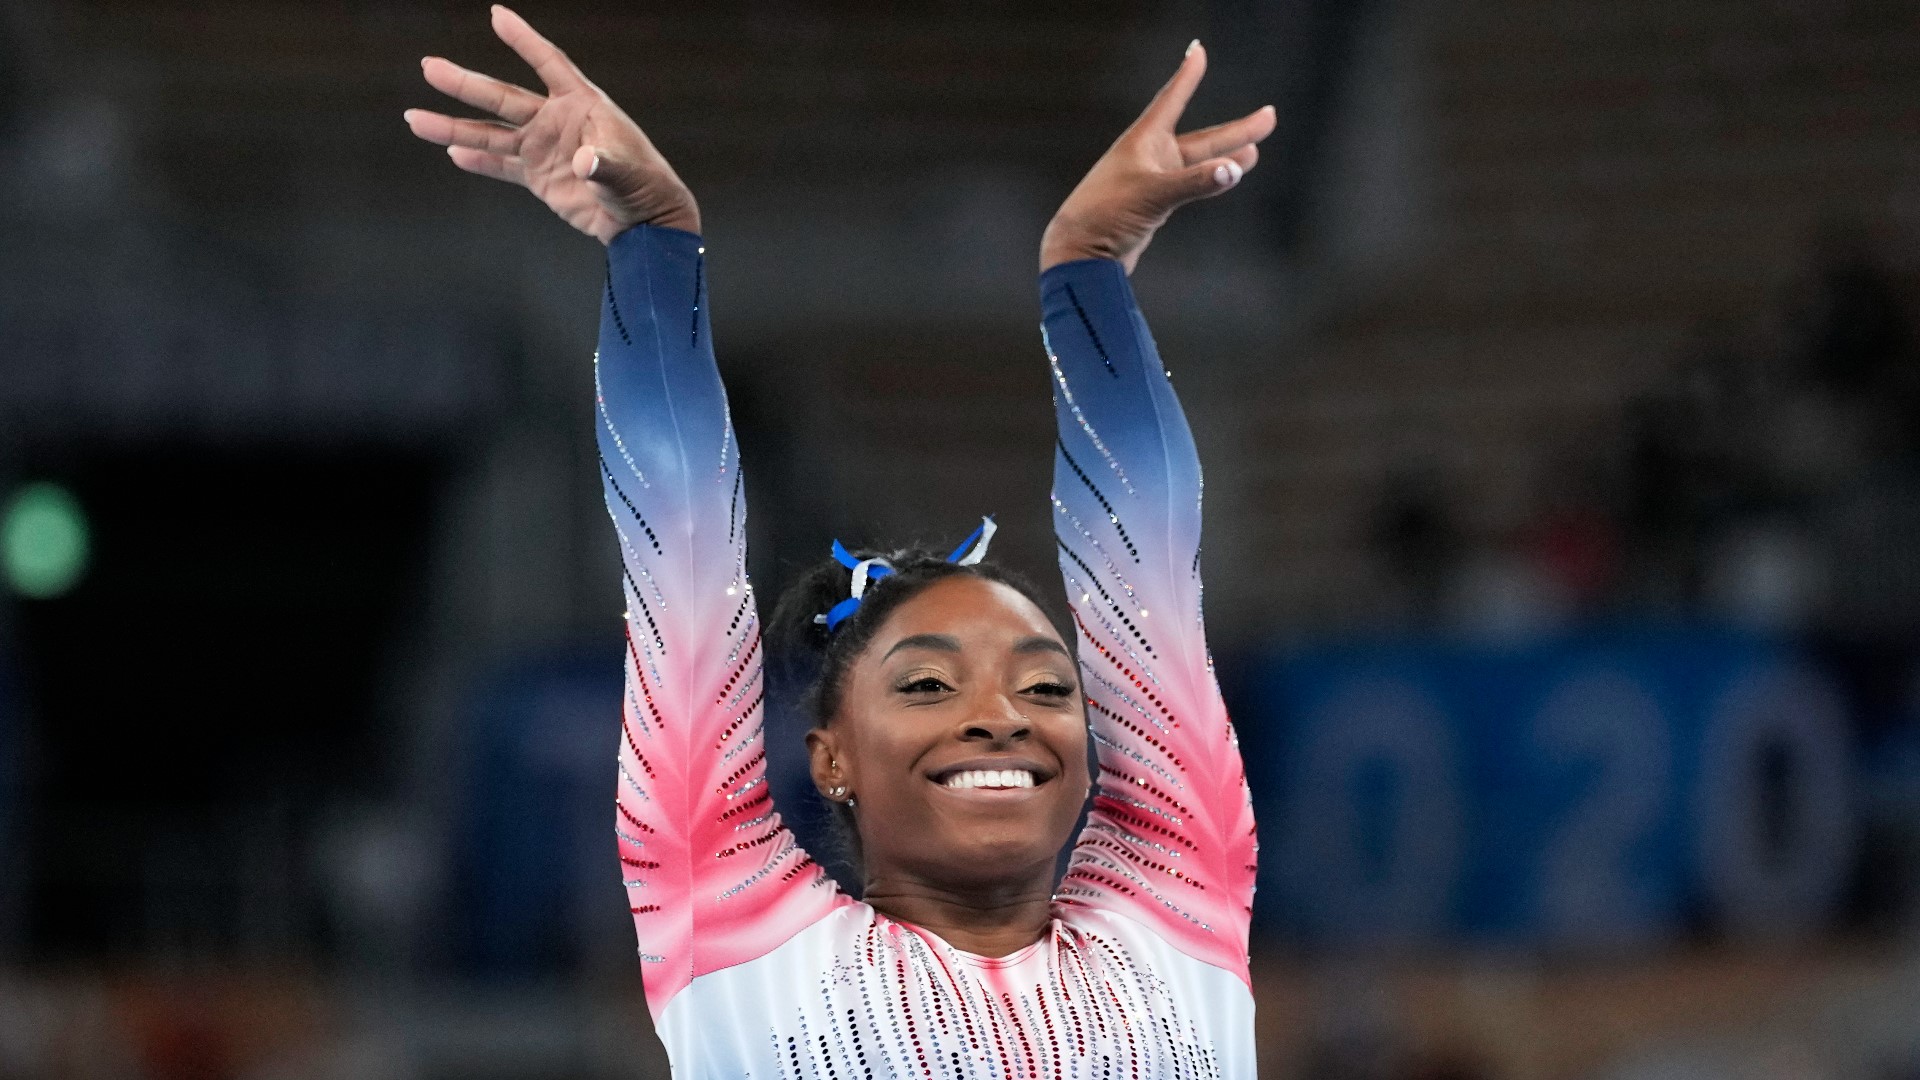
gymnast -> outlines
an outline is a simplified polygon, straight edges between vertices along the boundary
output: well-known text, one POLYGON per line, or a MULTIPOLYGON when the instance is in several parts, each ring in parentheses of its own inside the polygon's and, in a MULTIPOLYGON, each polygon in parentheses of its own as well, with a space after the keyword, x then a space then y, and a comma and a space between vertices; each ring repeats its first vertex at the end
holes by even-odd
POLYGON ((858 900, 841 891, 784 827, 764 781, 762 623, 746 572, 740 459, 712 349, 699 207, 642 129, 516 13, 495 5, 491 26, 545 83, 543 95, 429 56, 422 70, 432 88, 498 119, 464 119, 411 108, 406 123, 464 170, 521 185, 608 251, 595 377, 602 482, 625 565, 625 687, 614 821, 649 1007, 678 1077, 1252 1077, 1255 1064, 1247 950, 1257 842, 1241 761, 1204 640, 1200 580, 1201 473, 1191 435, 1127 278, 1174 209, 1237 186, 1275 122, 1271 108, 1184 135, 1174 128, 1205 70, 1205 50, 1193 43, 1170 80, 1061 204, 1040 242, 1042 333, 1057 417, 1052 518, 1076 641, 1062 640, 1030 585, 986 560, 991 520, 951 552, 843 548, 787 591, 765 627, 766 640, 813 657, 808 751, 813 783, 851 835, 865 886, 858 900), (1055 881, 1058 856, 1073 839, 1065 877, 1055 881))

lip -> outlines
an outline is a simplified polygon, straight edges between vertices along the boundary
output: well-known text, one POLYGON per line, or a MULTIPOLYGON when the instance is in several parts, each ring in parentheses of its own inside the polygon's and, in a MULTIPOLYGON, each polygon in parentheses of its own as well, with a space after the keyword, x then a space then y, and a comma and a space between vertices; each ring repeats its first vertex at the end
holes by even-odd
POLYGON ((1003 796, 1011 794, 1025 794, 1036 790, 1057 777, 1058 771, 1031 758, 1008 755, 991 755, 971 758, 943 765, 926 773, 926 779, 940 789, 957 795, 974 796, 1003 796), (1030 788, 988 788, 954 789, 945 786, 945 781, 958 773, 974 770, 999 770, 1018 769, 1027 771, 1034 776, 1034 786, 1030 788))

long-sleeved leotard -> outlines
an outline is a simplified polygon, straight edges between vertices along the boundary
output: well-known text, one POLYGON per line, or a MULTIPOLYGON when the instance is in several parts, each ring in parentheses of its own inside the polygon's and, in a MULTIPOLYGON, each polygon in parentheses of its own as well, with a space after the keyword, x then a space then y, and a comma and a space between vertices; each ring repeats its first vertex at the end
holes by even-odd
POLYGON ((1253 1075, 1252 1004, 1244 966, 1254 838, 1240 767, 1204 650, 1197 569, 1199 473, 1190 435, 1117 264, 1069 263, 1042 276, 1042 293, 1060 424, 1055 500, 1063 567, 1081 632, 1082 670, 1102 768, 1095 808, 1058 895, 1048 936, 1006 958, 977 957, 841 894, 779 823, 764 783, 758 619, 744 564, 744 514, 737 453, 708 333, 701 241, 690 233, 639 226, 612 241, 596 369, 603 480, 625 563, 628 645, 616 826, 650 1007, 678 1077, 1236 1077, 1253 1075))

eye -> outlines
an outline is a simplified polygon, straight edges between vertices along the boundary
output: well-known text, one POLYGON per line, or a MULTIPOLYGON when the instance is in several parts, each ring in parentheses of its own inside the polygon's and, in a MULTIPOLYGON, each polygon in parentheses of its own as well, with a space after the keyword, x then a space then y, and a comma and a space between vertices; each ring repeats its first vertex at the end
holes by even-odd
POLYGON ((1065 683, 1049 680, 1044 680, 1027 687, 1023 692, 1025 693, 1051 697, 1068 697, 1074 692, 1074 687, 1065 683))
POLYGON ((930 694, 950 692, 953 688, 941 678, 929 674, 912 677, 896 686, 897 691, 910 694, 930 694))

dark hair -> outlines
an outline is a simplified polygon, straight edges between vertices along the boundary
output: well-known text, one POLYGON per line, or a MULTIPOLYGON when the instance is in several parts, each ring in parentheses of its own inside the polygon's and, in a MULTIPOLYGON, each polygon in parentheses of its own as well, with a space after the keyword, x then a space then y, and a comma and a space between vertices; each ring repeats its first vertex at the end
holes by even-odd
MULTIPOLYGON (((766 628, 767 656, 797 709, 816 726, 825 726, 838 710, 846 673, 893 611, 938 581, 965 575, 1011 587, 1046 613, 1048 606, 1024 576, 987 562, 963 566, 928 548, 914 547, 888 552, 862 548, 851 552, 855 559, 885 558, 893 572, 869 580, 859 605, 831 631, 816 618, 851 595, 852 571, 831 557, 806 571, 782 593, 766 628)), ((826 801, 849 862, 857 870, 861 859, 852 810, 845 803, 826 801)))

